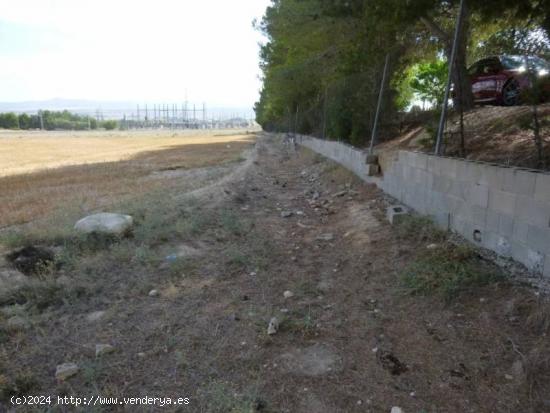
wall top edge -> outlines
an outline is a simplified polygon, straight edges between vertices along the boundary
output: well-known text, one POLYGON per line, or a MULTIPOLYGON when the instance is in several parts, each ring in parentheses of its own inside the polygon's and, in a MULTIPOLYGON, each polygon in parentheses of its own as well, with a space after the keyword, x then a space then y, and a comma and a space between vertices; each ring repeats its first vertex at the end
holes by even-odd
POLYGON ((435 158, 454 160, 454 161, 496 167, 502 169, 507 169, 535 173, 537 174, 550 175, 550 171, 546 171, 542 170, 529 168, 505 165, 492 162, 459 158, 447 156, 437 155, 420 151, 400 149, 399 152, 408 152, 435 158))

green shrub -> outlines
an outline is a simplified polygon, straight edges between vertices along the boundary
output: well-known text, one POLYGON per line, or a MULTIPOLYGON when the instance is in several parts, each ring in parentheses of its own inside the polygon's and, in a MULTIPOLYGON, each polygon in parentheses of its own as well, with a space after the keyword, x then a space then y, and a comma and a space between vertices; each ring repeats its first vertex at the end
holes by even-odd
POLYGON ((403 283, 412 294, 441 294, 447 302, 453 299, 459 294, 470 289, 487 285, 503 279, 501 273, 487 263, 482 260, 474 248, 467 245, 457 245, 449 243, 445 243, 432 250, 423 250, 405 270, 403 274, 403 283))

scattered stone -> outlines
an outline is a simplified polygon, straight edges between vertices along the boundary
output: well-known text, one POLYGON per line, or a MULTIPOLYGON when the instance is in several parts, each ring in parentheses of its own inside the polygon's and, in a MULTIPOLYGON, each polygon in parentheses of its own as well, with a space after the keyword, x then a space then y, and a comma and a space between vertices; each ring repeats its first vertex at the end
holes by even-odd
POLYGON ((280 311, 282 313, 288 313, 289 311, 289 309, 283 308, 281 308, 280 311))
POLYGON ((285 299, 292 298, 294 295, 295 294, 288 290, 284 292, 283 295, 285 299))
POLYGON ((274 317, 270 320, 267 331, 268 335, 273 335, 277 333, 279 328, 279 323, 277 318, 275 317, 274 317))
POLYGON ((281 213, 281 217, 284 218, 288 218, 292 216, 293 214, 293 212, 291 211, 282 211, 281 213))
POLYGON ((104 317, 106 313, 106 311, 99 310, 101 311, 95 311, 91 313, 89 313, 86 317, 87 321, 91 322, 95 322, 98 321, 104 317))
POLYGON ((157 297, 159 294, 158 290, 154 289, 150 291, 149 290, 149 294, 148 292, 149 297, 157 297))
POLYGON ((437 248, 438 246, 437 244, 433 243, 431 245, 430 243, 427 247, 427 249, 432 250, 437 248))
POLYGON ((99 357, 103 355, 111 353, 115 351, 115 349, 112 345, 108 344, 96 344, 95 349, 95 353, 96 357, 99 357))
POLYGON ((348 194, 348 191, 347 190, 343 190, 343 191, 338 192, 334 194, 333 195, 334 198, 338 197, 342 197, 348 194))
POLYGON ((34 246, 27 246, 7 254, 6 259, 19 271, 27 275, 32 275, 44 270, 49 266, 53 265, 55 259, 55 255, 53 251, 47 248, 34 246))
POLYGON ((63 381, 77 374, 79 370, 79 367, 74 363, 66 363, 59 365, 56 367, 56 371, 55 376, 57 380, 63 381))
POLYGON ((320 241, 331 241, 334 239, 334 235, 331 233, 327 233, 319 235, 316 239, 320 241))
POLYGON ((321 292, 326 293, 330 291, 332 287, 332 282, 329 280, 321 280, 317 285, 317 289, 321 292))
POLYGON ((525 371, 522 360, 518 359, 513 364, 511 369, 514 376, 515 377, 522 377, 525 375, 525 371))
POLYGON ((173 262, 177 261, 178 257, 176 254, 172 254, 165 257, 165 261, 166 261, 170 263, 174 263, 173 262))
POLYGON ((101 213, 97 214, 91 215, 80 220, 75 224, 74 229, 82 233, 88 234, 93 233, 100 233, 120 236, 125 234, 133 227, 133 219, 131 216, 127 215, 112 213, 101 213))
POLYGON ((316 200, 320 198, 320 193, 316 191, 315 191, 312 196, 312 200, 316 200))
POLYGON ((138 354, 137 352, 137 357, 142 358, 144 358, 146 355, 147 354, 143 352, 139 352, 138 354))
POLYGON ((509 374, 505 374, 505 378, 508 380, 513 380, 514 377, 513 376, 509 374))
POLYGON ((390 413, 404 413, 403 409, 399 408, 401 407, 394 406, 394 408, 393 406, 390 413))

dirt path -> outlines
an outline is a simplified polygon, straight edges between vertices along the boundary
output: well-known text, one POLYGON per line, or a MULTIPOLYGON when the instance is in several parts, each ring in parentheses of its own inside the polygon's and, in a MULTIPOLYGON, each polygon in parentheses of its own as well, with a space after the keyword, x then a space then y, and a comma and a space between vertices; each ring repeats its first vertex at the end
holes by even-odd
MULTIPOLYGON (((127 267, 118 265, 113 255, 101 266, 91 258, 89 277, 97 277, 93 296, 50 310, 47 317, 35 316, 32 332, 19 332, 2 350, 2 362, 8 378, 27 371, 35 377, 35 394, 95 394, 118 397, 190 397, 191 405, 178 408, 139 407, 128 411, 248 412, 253 411, 301 413, 364 412, 389 412, 394 405, 408 412, 540 412, 550 409, 537 384, 527 380, 529 349, 544 337, 528 328, 526 320, 531 313, 518 311, 519 305, 533 302, 534 292, 504 283, 478 289, 447 305, 439 298, 410 296, 403 289, 399 274, 429 242, 403 240, 383 218, 387 201, 377 188, 360 183, 347 172, 304 149, 291 151, 271 136, 263 136, 257 143, 257 157, 243 177, 223 187, 224 198, 214 203, 209 192, 193 202, 193 221, 197 229, 154 246, 154 254, 180 257, 175 265, 165 260, 154 266, 127 267), (55 365, 69 361, 81 366, 80 373, 65 383, 54 382, 55 365), (95 343, 113 344, 115 352, 99 359, 93 356, 95 343), (268 322, 276 316, 280 328, 275 335, 267 335, 268 322), (105 311, 96 322, 89 318, 96 311, 105 311)), ((97 407, 95 411, 123 411, 122 407, 97 407)))

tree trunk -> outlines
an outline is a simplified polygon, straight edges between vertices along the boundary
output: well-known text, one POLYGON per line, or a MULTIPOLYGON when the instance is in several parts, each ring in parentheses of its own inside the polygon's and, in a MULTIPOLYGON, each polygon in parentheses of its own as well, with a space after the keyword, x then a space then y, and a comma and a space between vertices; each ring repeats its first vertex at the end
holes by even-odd
MULTIPOLYGON (((471 85, 471 81, 467 72, 467 46, 469 37, 470 25, 470 20, 469 11, 465 0, 464 5, 462 23, 457 43, 457 50, 455 64, 453 72, 452 79, 454 85, 455 95, 453 103, 456 109, 460 111, 467 111, 473 108, 474 103, 471 85)), ((447 54, 450 59, 450 47, 447 54)))
MULTIPOLYGON (((470 16, 466 1, 463 10, 462 26, 459 33, 454 70, 452 73, 452 80, 454 87, 454 106, 458 109, 462 108, 463 111, 467 111, 473 108, 474 103, 470 80, 467 71, 467 47, 470 30, 470 16)), ((420 19, 428 29, 434 36, 440 39, 444 46, 448 61, 450 60, 453 39, 453 35, 447 33, 434 21, 426 16, 420 19)))

